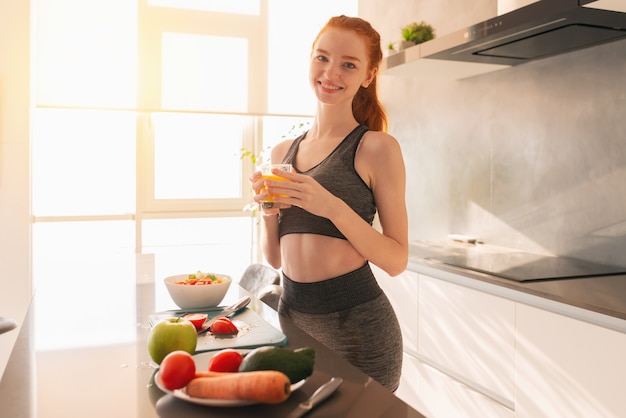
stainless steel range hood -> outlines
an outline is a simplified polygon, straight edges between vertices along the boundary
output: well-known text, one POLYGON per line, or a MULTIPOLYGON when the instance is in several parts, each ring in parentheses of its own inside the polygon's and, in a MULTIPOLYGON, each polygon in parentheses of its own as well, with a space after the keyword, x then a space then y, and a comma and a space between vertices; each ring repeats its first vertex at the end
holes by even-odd
POLYGON ((510 66, 604 43, 626 38, 626 0, 540 0, 526 6, 420 45, 419 58, 502 65, 510 66))

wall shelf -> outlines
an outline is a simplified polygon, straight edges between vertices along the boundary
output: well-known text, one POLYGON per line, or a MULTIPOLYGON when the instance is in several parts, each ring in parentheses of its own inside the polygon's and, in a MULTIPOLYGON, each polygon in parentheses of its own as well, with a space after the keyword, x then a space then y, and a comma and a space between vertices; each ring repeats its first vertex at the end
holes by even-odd
POLYGON ((439 79, 458 80, 508 68, 509 65, 478 63, 459 61, 453 61, 429 58, 436 50, 432 47, 438 44, 437 39, 413 46, 388 56, 383 59, 381 66, 381 75, 387 75, 405 77, 417 77, 429 79, 439 79))

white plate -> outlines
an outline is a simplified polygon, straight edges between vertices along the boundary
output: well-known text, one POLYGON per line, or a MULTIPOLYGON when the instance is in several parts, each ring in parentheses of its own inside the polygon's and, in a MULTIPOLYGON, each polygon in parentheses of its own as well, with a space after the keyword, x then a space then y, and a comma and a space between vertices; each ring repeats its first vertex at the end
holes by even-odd
MULTIPOLYGON (((154 380, 158 388, 164 392, 171 394, 175 397, 192 403, 209 406, 230 407, 235 407, 251 405, 257 403, 252 401, 238 400, 231 400, 208 398, 201 398, 189 396, 185 391, 185 388, 172 391, 164 387, 161 381, 158 370, 154 377, 154 380)), ((208 361, 220 351, 216 351, 214 352, 205 352, 194 355, 193 357, 196 364, 196 370, 208 370, 208 361)), ((304 385, 306 378, 291 385, 291 393, 304 385)), ((252 350, 242 350, 237 351, 244 354, 252 350)))

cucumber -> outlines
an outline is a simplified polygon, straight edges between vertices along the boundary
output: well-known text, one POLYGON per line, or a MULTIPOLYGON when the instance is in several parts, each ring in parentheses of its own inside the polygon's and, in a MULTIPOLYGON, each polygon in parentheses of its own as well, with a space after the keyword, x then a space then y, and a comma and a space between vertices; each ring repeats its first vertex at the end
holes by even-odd
POLYGON ((307 347, 291 350, 284 348, 269 346, 263 346, 255 349, 246 354, 239 368, 239 372, 245 372, 263 370, 276 370, 285 374, 290 380, 292 384, 309 377, 313 372, 315 357, 315 350, 311 348, 307 347))

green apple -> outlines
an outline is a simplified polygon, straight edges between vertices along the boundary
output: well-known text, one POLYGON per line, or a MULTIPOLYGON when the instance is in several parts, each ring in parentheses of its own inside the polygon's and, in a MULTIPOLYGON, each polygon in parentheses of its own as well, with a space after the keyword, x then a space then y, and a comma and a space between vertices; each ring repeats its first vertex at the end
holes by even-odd
POLYGON ((151 330, 148 339, 148 349, 150 356, 155 363, 160 364, 165 356, 171 352, 178 350, 183 350, 191 354, 195 353, 197 342, 197 331, 194 325, 188 320, 178 317, 166 318, 158 322, 151 330))

